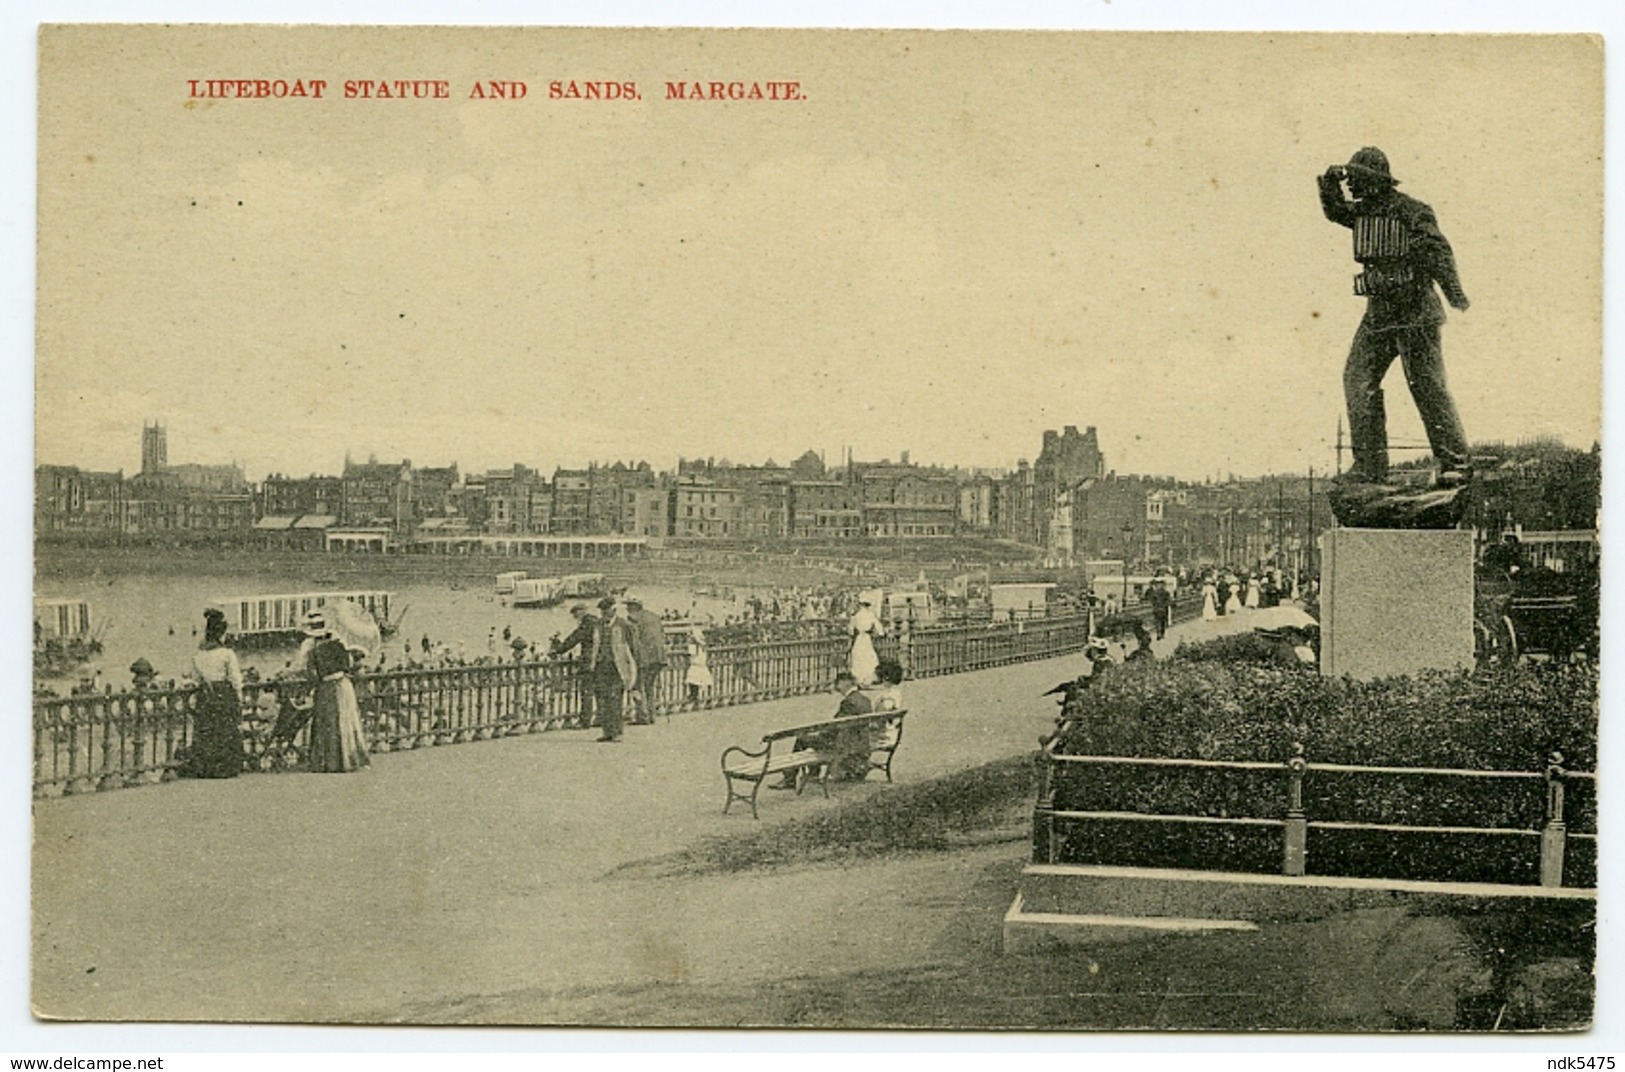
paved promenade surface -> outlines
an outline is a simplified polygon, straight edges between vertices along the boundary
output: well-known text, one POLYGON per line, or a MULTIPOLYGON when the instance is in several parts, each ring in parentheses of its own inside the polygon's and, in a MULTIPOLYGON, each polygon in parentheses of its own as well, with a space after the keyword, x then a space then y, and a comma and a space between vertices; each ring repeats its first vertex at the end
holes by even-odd
MULTIPOLYGON (((374 756, 371 770, 351 775, 282 774, 199 781, 34 802, 32 999, 40 1016, 100 1019, 325 1021, 456 1020, 564 1021, 602 1016, 661 1023, 661 1009, 639 1006, 632 995, 663 984, 737 988, 760 981, 938 962, 944 943, 969 926, 965 891, 996 875, 975 909, 976 942, 997 941, 997 907, 1008 902, 1027 845, 1022 840, 960 854, 906 857, 848 869, 832 865, 740 875, 657 879, 606 876, 618 866, 671 852, 704 837, 757 828, 747 809, 723 816, 719 754, 728 744, 753 744, 766 731, 828 716, 834 697, 816 695, 682 715, 629 731, 619 746, 594 743, 594 731, 564 731, 374 756), (908 924, 935 905, 937 925, 908 924), (606 1005, 606 995, 622 995, 629 1006, 606 1005)), ((1054 719, 1054 702, 1039 693, 1078 671, 1081 655, 906 684, 909 719, 894 771, 902 784, 1032 750, 1054 719)), ((834 800, 763 791, 760 824, 783 823, 884 785, 837 786, 834 800)), ((1244 619, 1179 626, 1163 647, 1246 626, 1244 619)))

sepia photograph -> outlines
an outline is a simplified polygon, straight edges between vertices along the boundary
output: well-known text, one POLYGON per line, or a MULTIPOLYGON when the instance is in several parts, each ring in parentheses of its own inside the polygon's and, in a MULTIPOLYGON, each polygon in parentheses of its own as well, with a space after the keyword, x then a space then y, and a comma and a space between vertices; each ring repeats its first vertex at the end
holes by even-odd
POLYGON ((32 675, 26 967, 30 1016, 60 1024, 341 1025, 1478 1036, 1593 1032, 1608 1019, 1598 980, 1605 42, 1596 34, 48 23, 38 26, 32 429, 32 675))

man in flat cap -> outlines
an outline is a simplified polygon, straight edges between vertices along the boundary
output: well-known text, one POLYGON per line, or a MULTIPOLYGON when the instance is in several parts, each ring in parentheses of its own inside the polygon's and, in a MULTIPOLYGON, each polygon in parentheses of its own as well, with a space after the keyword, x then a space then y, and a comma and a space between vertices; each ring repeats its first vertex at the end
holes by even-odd
POLYGON ((599 618, 589 659, 601 734, 597 741, 608 743, 621 741, 623 734, 623 700, 625 692, 637 686, 637 667, 633 653, 632 629, 624 608, 613 596, 606 596, 598 602, 599 618))
POLYGON ((580 718, 579 725, 584 728, 593 725, 595 720, 595 689, 590 658, 599 623, 596 613, 587 604, 577 603, 569 609, 576 626, 567 637, 561 640, 555 637, 550 646, 551 656, 559 657, 573 650, 578 650, 575 679, 580 718))
POLYGON ((1470 304, 1458 277, 1452 251, 1428 205, 1398 192, 1385 154, 1372 146, 1357 150, 1347 165, 1330 167, 1318 180, 1322 210, 1329 220, 1353 231, 1353 254, 1363 270, 1354 278, 1354 293, 1367 299, 1367 310, 1356 332, 1343 374, 1354 461, 1348 479, 1384 483, 1388 474, 1386 419, 1381 382, 1395 357, 1399 357, 1439 469, 1436 482, 1441 486, 1460 486, 1471 474, 1466 436, 1446 383, 1440 340, 1444 313, 1435 289, 1436 284, 1454 309, 1465 311, 1470 304), (1353 200, 1343 194, 1345 181, 1353 200))

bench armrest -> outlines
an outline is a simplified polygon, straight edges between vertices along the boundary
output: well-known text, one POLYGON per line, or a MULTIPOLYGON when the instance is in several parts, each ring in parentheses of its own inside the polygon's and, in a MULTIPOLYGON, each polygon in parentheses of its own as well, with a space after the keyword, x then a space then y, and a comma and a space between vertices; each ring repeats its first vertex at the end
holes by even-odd
POLYGON ((732 770, 747 769, 750 765, 744 761, 761 759, 761 766, 765 771, 770 747, 765 745, 759 750, 750 750, 737 746, 731 746, 725 749, 721 756, 721 767, 725 774, 732 770), (737 761, 731 768, 730 764, 730 757, 735 757, 737 761))

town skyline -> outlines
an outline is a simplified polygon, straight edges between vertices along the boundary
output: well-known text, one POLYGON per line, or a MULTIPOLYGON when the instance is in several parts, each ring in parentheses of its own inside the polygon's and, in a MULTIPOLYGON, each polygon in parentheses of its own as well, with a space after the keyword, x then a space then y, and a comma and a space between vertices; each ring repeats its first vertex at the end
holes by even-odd
MULTIPOLYGON (((1001 465, 974 465, 951 459, 919 458, 906 446, 892 454, 873 456, 849 455, 845 446, 832 451, 806 446, 784 452, 735 457, 715 452, 680 453, 668 460, 630 449, 612 457, 542 459, 516 456, 494 465, 470 465, 455 457, 384 455, 376 451, 345 449, 337 457, 337 465, 304 471, 271 463, 261 470, 251 469, 236 458, 197 457, 187 450, 183 438, 170 440, 182 444, 170 465, 239 468, 245 480, 253 485, 273 477, 293 478, 340 475, 348 464, 392 464, 407 462, 418 468, 454 468, 468 476, 507 470, 518 464, 546 475, 557 470, 572 471, 647 463, 655 474, 677 473, 683 463, 708 462, 717 466, 790 468, 792 463, 810 453, 817 456, 823 465, 833 470, 849 463, 914 465, 926 469, 1008 475, 1024 464, 1033 464, 1043 452, 1042 434, 1056 429, 1034 427, 1029 445, 1035 448, 1001 465)), ((1111 463, 1112 452, 1104 447, 1105 472, 1139 479, 1171 481, 1188 484, 1217 483, 1307 475, 1308 469, 1244 473, 1229 471, 1187 477, 1179 474, 1125 470, 1111 463)), ((35 458, 35 467, 56 466, 133 475, 147 470, 139 432, 133 432, 127 464, 99 468, 74 458, 35 458)), ((1572 443, 1550 435, 1534 435, 1511 441, 1474 439, 1474 447, 1498 447, 1536 444, 1577 451, 1591 450, 1600 442, 1572 443)), ((1395 465, 1428 456, 1424 444, 1404 444, 1394 449, 1395 465)), ((1317 478, 1335 476, 1335 439, 1328 466, 1313 469, 1317 478)), ((162 416, 143 419, 142 427, 152 424, 168 430, 173 426, 162 416)), ((1080 425, 1069 423, 1062 428, 1075 431, 1080 425)), ((1087 425, 1091 433, 1098 433, 1098 425, 1087 425)))
MULTIPOLYGON (((904 453, 897 461, 844 458, 832 467, 810 449, 783 466, 691 457, 659 472, 645 459, 544 471, 522 464, 479 472, 400 459, 346 459, 341 474, 270 475, 251 483, 239 467, 170 460, 167 428, 159 422, 143 423, 141 470, 133 475, 47 464, 35 468, 35 540, 122 544, 126 541, 304 550, 430 553, 512 552, 517 542, 533 551, 607 540, 622 549, 667 539, 812 544, 824 541, 994 539, 1026 546, 1052 564, 1119 557, 1171 567, 1193 562, 1290 561, 1295 569, 1308 567, 1313 538, 1331 523, 1330 481, 1307 474, 1278 474, 1201 483, 1110 470, 1096 426, 1043 429, 1036 459, 1008 471, 918 466, 904 453)), ((1479 531, 1595 528, 1601 447, 1583 452, 1541 439, 1484 455, 1484 473, 1469 486, 1467 511, 1479 531)))

